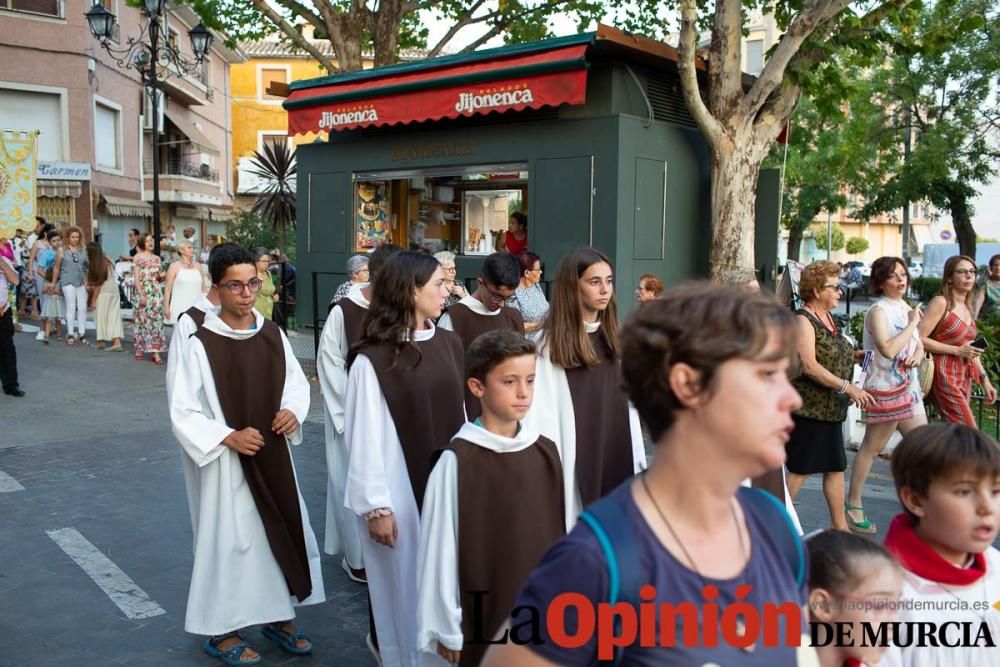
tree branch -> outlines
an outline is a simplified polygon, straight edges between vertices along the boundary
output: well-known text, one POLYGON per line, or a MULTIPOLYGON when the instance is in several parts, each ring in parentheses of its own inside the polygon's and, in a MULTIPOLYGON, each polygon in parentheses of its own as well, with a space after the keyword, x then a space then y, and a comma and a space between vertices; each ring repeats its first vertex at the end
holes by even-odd
MULTIPOLYGON (((552 11, 556 6, 567 4, 572 0, 550 0, 550 1, 528 8, 521 12, 508 16, 491 28, 487 35, 478 39, 472 44, 462 49, 459 53, 469 53, 502 32, 521 19, 534 14, 545 11, 552 11)), ((471 13, 482 4, 482 1, 477 1, 475 7, 467 12, 463 12, 463 21, 466 14, 469 14, 469 20, 459 28, 490 21, 505 16, 505 12, 501 10, 494 11, 477 17, 472 17, 471 13)), ((450 30, 448 35, 434 48, 443 48, 454 36, 450 30)))
POLYGON ((697 75, 696 55, 697 25, 697 0, 680 0, 681 16, 681 28, 678 45, 678 69, 682 90, 687 107, 711 147, 715 148, 727 138, 721 125, 708 109, 701 96, 697 75))
POLYGON ((294 43, 312 56, 331 73, 339 71, 332 61, 307 40, 272 7, 267 0, 252 0, 254 7, 263 14, 285 35, 294 43))
POLYGON ((748 117, 755 117, 774 90, 780 86, 785 76, 786 69, 807 38, 819 27, 825 25, 850 4, 850 0, 838 0, 831 2, 824 2, 820 0, 813 0, 797 14, 743 101, 742 110, 748 117))
POLYGON ((435 46, 430 49, 427 55, 428 58, 436 57, 447 43, 463 28, 472 23, 474 13, 484 4, 485 0, 476 0, 472 6, 465 10, 456 22, 435 46))
MULTIPOLYGON (((736 113, 743 96, 741 58, 742 32, 742 17, 739 0, 716 0, 711 42, 708 49, 709 109, 724 124, 738 125, 741 121, 731 117, 736 113)), ((745 115, 741 118, 753 118, 745 115)))
POLYGON ((321 17, 297 0, 275 0, 276 3, 284 7, 297 16, 301 16, 311 24, 318 28, 325 29, 325 25, 321 17))

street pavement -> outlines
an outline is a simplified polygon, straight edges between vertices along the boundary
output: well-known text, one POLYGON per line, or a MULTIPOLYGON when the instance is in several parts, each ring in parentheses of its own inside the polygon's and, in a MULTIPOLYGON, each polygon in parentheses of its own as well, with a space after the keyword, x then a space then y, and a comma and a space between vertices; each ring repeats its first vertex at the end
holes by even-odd
MULTIPOLYGON (((200 650, 202 638, 184 633, 183 622, 192 562, 192 537, 178 447, 171 434, 165 402, 164 368, 135 361, 131 354, 115 354, 54 343, 46 347, 25 332, 15 335, 24 399, 0 398, 0 667, 67 665, 219 665, 200 650)), ((244 635, 263 656, 263 664, 304 664, 352 667, 375 665, 365 647, 367 617, 364 587, 349 580, 340 568, 340 558, 323 555, 327 604, 300 608, 297 623, 312 638, 315 653, 306 659, 289 656, 261 636, 256 627, 244 635)), ((305 441, 293 450, 301 488, 316 536, 322 545, 325 516, 325 461, 319 383, 313 382, 313 404, 305 428, 305 441)), ((878 460, 866 490, 865 506, 883 534, 897 506, 886 461, 878 460)), ((829 521, 817 476, 807 481, 797 505, 805 531, 826 527, 829 521)))

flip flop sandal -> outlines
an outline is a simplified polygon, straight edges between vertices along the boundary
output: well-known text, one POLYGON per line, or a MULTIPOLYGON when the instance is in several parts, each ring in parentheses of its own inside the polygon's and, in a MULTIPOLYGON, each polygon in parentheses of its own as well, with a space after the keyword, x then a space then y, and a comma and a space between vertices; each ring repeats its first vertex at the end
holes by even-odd
POLYGON ((852 532, 864 534, 873 534, 877 532, 877 526, 870 520, 862 507, 845 504, 845 516, 848 522, 849 527, 852 532), (854 521, 847 512, 852 510, 860 511, 863 517, 863 521, 854 521))
POLYGON ((252 648, 237 634, 216 638, 213 644, 213 638, 206 639, 203 645, 203 650, 209 655, 219 659, 228 665, 238 666, 245 665, 255 665, 260 663, 261 659, 259 655, 251 659, 243 659, 243 655, 245 651, 252 648), (240 639, 240 643, 231 646, 225 649, 219 649, 217 645, 234 636, 240 639))
POLYGON ((280 627, 275 627, 269 624, 262 627, 261 632, 268 639, 275 642, 285 651, 294 655, 307 655, 312 653, 313 648, 311 642, 307 636, 298 631, 289 633, 280 627), (304 640, 309 644, 303 648, 297 647, 297 641, 304 640))

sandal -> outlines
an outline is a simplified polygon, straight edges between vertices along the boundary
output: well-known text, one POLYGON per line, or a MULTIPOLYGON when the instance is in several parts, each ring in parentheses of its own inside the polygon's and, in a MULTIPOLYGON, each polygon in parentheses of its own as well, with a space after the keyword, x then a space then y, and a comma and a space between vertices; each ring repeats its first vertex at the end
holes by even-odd
POLYGON ((156 365, 161 366, 166 365, 166 362, 161 358, 151 357, 151 362, 156 365))
POLYGON ((251 648, 240 636, 237 632, 219 637, 213 637, 205 640, 203 644, 203 649, 206 653, 223 661, 225 664, 237 666, 244 665, 255 665, 260 663, 261 659, 259 655, 249 659, 243 659, 244 652, 251 648), (218 645, 225 641, 234 637, 240 639, 240 643, 235 644, 225 649, 218 648, 218 645))
POLYGON ((862 507, 845 504, 845 517, 852 532, 864 534, 873 534, 877 532, 877 526, 870 520, 862 507), (856 521, 852 519, 848 512, 853 510, 862 512, 863 521, 856 521))
POLYGON ((137 352, 135 354, 135 360, 140 361, 144 361, 144 357, 143 353, 137 352))
POLYGON ((75 341, 74 337, 71 335, 66 337, 66 345, 69 346, 73 346, 75 345, 75 341))
POLYGON ((288 632, 283 628, 288 623, 266 624, 261 630, 262 634, 267 638, 276 643, 285 651, 294 655, 307 655, 312 653, 313 648, 311 642, 308 637, 299 631, 288 632), (304 640, 308 643, 306 647, 300 647, 296 645, 300 640, 304 640))

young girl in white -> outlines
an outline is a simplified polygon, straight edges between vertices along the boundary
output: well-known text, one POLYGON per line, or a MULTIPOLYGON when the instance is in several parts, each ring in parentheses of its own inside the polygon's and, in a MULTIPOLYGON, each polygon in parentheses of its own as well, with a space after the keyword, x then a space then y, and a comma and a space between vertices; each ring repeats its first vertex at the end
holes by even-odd
POLYGON ((865 645, 863 621, 874 625, 880 622, 890 623, 896 620, 902 586, 902 571, 885 549, 871 540, 839 530, 828 530, 814 536, 807 541, 809 556, 809 604, 810 620, 815 626, 814 636, 819 636, 817 651, 821 667, 876 667, 889 647, 865 645), (835 632, 845 624, 850 624, 851 637, 855 639, 854 646, 838 645, 837 641, 825 642, 827 632, 835 632))

